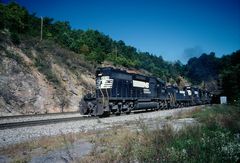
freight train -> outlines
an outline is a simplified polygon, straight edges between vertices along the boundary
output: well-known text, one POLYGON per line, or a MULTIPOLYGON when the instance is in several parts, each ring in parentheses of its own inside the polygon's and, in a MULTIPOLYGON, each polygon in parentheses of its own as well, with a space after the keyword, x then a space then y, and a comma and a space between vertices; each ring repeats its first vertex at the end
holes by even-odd
POLYGON ((211 100, 211 95, 208 91, 200 89, 196 87, 187 86, 180 90, 177 86, 173 86, 171 85, 167 86, 165 82, 159 78, 146 76, 134 73, 129 73, 124 70, 116 69, 109 67, 102 68, 98 68, 96 71, 96 91, 94 94, 90 93, 86 94, 83 98, 80 108, 80 113, 85 115, 100 116, 108 116, 112 114, 120 115, 122 113, 130 114, 131 111, 142 110, 146 110, 150 109, 152 110, 169 109, 174 108, 191 106, 205 104, 209 104, 211 100))

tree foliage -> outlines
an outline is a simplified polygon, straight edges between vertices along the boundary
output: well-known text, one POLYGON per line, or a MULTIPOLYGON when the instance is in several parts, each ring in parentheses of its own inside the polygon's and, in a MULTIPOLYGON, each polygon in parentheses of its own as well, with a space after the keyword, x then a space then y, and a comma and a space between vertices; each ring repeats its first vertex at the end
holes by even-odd
MULTIPOLYGON (((147 52, 141 52, 131 46, 126 45, 123 40, 116 41, 96 30, 92 30, 90 29, 85 31, 78 29, 72 29, 68 21, 55 21, 54 19, 47 17, 43 17, 43 39, 48 40, 53 40, 62 46, 80 54, 84 54, 86 59, 97 65, 105 61, 110 61, 115 65, 122 65, 122 66, 147 70, 156 76, 166 81, 173 83, 179 83, 179 76, 184 76, 191 80, 195 84, 199 84, 203 81, 216 80, 220 75, 224 84, 223 85, 224 92, 231 97, 239 97, 239 60, 240 62, 239 51, 231 55, 225 56, 221 58, 217 58, 214 53, 207 54, 203 54, 198 58, 191 58, 185 67, 180 61, 172 62, 165 62, 162 57, 151 54, 147 52)), ((40 28, 41 20, 35 13, 31 14, 23 7, 14 2, 7 4, 0 3, 0 30, 6 29, 11 32, 12 43, 19 44, 21 40, 21 36, 29 36, 37 38, 40 38, 40 28)))
POLYGON ((203 81, 207 81, 212 80, 217 78, 218 76, 220 65, 220 61, 217 57, 216 59, 215 52, 214 54, 213 52, 208 55, 207 54, 203 54, 198 58, 195 57, 190 59, 189 60, 186 66, 186 76, 187 76, 191 79, 193 83, 198 84, 199 84, 203 81))
POLYGON ((229 55, 224 56, 221 58, 217 58, 214 53, 210 53, 209 55, 205 54, 203 54, 198 58, 191 58, 188 62, 186 66, 186 69, 185 74, 192 82, 196 84, 200 84, 203 81, 220 80, 222 84, 222 94, 227 96, 228 98, 229 96, 230 101, 239 101, 240 103, 240 50, 239 50, 229 55))
POLYGON ((231 102, 232 101, 238 103, 239 106, 240 104, 240 50, 239 50, 229 55, 225 56, 221 58, 220 62, 222 70, 220 75, 222 80, 223 86, 222 84, 223 90, 225 95, 229 97, 231 102))
MULTIPOLYGON (((162 57, 150 54, 147 52, 138 52, 137 49, 131 46, 127 46, 122 40, 117 41, 113 40, 108 36, 96 30, 92 30, 90 29, 85 31, 81 30, 75 30, 71 29, 70 23, 66 21, 56 21, 53 19, 48 17, 44 17, 43 26, 43 39, 50 39, 55 41, 61 45, 77 53, 84 54, 87 59, 97 64, 101 63, 106 60, 113 62, 113 64, 117 65, 121 65, 126 67, 139 68, 145 69, 149 71, 159 77, 165 79, 172 78, 176 79, 178 75, 182 73, 183 65, 178 61, 175 63, 171 63, 164 61, 162 57)), ((35 37, 40 37, 40 18, 36 17, 36 14, 29 14, 27 10, 15 3, 10 3, 6 5, 0 3, 0 12, 3 16, 1 18, 1 29, 8 29, 15 34, 22 34, 29 35, 35 37)))

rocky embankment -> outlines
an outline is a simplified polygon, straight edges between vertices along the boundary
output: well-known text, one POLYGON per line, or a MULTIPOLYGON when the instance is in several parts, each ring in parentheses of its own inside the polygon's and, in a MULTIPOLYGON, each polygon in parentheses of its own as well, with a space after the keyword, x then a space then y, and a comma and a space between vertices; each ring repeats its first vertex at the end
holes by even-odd
POLYGON ((30 38, 21 41, 19 45, 12 44, 9 34, 6 32, 0 32, 0 43, 0 116, 23 114, 29 114, 44 113, 78 111, 79 107, 79 103, 83 95, 88 91, 94 88, 94 67, 85 61, 83 55, 74 53, 65 49, 64 49, 50 41, 44 41, 40 42, 34 38, 30 38))

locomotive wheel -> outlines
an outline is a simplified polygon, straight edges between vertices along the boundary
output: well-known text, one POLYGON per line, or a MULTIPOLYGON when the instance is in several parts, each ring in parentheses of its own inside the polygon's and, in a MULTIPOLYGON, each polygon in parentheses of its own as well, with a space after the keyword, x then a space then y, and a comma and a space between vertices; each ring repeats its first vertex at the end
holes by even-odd
POLYGON ((115 112, 116 117, 117 116, 120 116, 121 114, 121 112, 115 112))
POLYGON ((131 110, 127 111, 125 112, 128 116, 131 112, 131 110))
POLYGON ((102 115, 99 115, 100 118, 107 117, 111 116, 110 115, 110 112, 109 111, 105 111, 102 115))
POLYGON ((80 113, 84 115, 88 115, 90 112, 88 108, 81 108, 80 111, 80 113))
POLYGON ((132 104, 130 107, 128 107, 127 111, 125 112, 128 116, 130 114, 133 108, 132 104))

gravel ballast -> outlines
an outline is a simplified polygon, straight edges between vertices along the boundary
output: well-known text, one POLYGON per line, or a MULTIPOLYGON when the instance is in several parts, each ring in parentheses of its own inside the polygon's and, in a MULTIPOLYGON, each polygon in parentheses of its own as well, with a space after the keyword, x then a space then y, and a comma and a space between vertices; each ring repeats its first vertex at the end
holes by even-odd
POLYGON ((3 147, 32 140, 37 139, 43 136, 53 136, 70 133, 89 132, 87 131, 96 130, 108 129, 111 127, 115 125, 119 125, 124 124, 127 122, 131 122, 136 121, 140 119, 146 120, 157 119, 163 119, 169 116, 176 115, 174 114, 179 114, 181 112, 186 112, 194 109, 198 107, 189 107, 185 108, 181 108, 169 110, 156 111, 152 112, 147 112, 143 113, 126 115, 109 117, 110 118, 104 118, 98 119, 100 118, 70 122, 66 122, 41 126, 26 127, 11 129, 1 130, 0 133, 0 148, 3 147))
POLYGON ((16 118, 7 118, 9 117, 1 118, 0 120, 0 124, 9 123, 20 122, 35 121, 40 120, 57 119, 63 118, 74 117, 82 117, 84 116, 79 113, 70 113, 65 114, 51 114, 30 116, 31 115, 24 117, 20 117, 16 116, 16 118))

